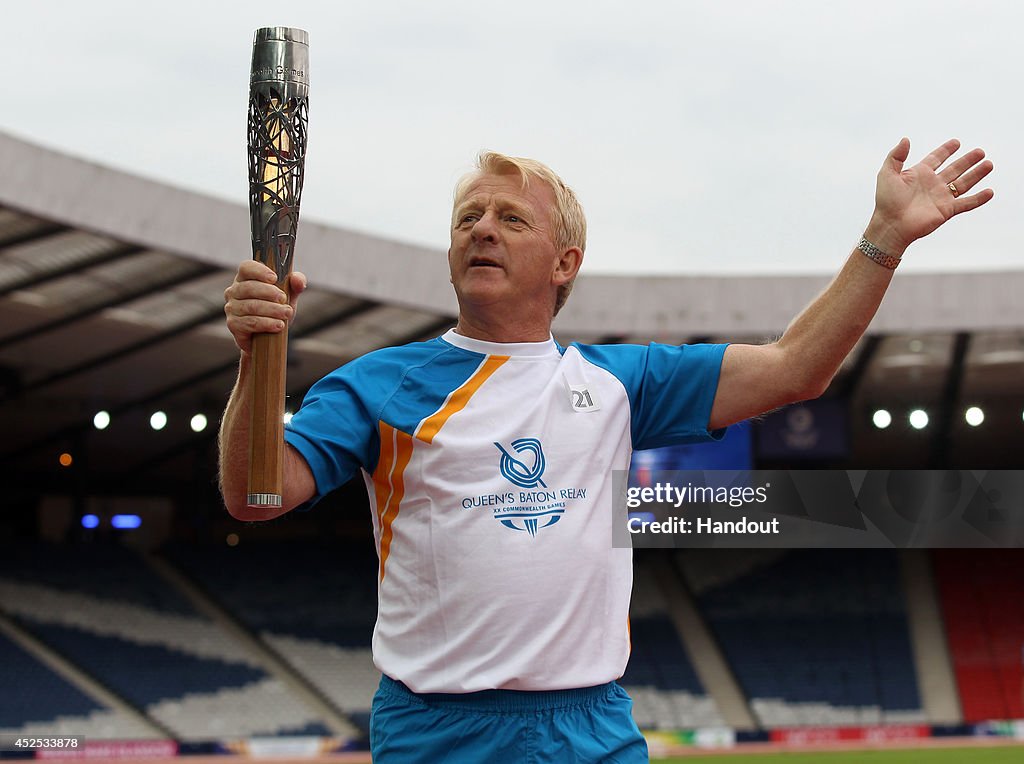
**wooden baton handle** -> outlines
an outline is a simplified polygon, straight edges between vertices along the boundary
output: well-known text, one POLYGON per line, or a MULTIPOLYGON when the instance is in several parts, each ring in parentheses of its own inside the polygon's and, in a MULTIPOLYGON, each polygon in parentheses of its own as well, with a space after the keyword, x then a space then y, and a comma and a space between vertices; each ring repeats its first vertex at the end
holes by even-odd
MULTIPOLYGON (((270 508, 282 506, 284 442, 283 442, 288 326, 286 322, 285 329, 278 333, 262 333, 253 335, 251 359, 251 408, 248 487, 247 505, 251 507, 270 508)), ((279 286, 290 299, 290 273, 279 286)))

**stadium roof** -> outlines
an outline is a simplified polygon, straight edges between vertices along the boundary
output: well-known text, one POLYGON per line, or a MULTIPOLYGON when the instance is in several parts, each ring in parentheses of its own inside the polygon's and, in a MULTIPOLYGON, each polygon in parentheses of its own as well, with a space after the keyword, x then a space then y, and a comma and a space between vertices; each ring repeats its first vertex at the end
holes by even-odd
MULTIPOLYGON (((0 188, 0 400, 7 439, 0 451, 8 469, 35 476, 54 474, 57 456, 65 450, 79 459, 80 474, 116 487, 206 478, 216 421, 234 377, 237 353, 223 324, 222 295, 239 261, 250 256, 248 209, 241 205, 168 186, 55 152, 0 133, 0 157, 7 180, 0 188), (158 408, 169 414, 168 426, 157 434, 148 427, 149 413, 158 408), (93 428, 93 414, 102 408, 110 413, 113 423, 103 432, 93 428), (187 422, 198 411, 209 417, 207 430, 194 434, 187 422)), ((946 438, 946 463, 962 450, 992 464, 993 454, 970 441, 957 445, 956 409, 969 401, 992 402, 1016 417, 1005 429, 990 423, 984 443, 989 450, 1020 443, 1024 353, 1023 271, 958 274, 899 273, 868 335, 848 359, 830 392, 849 398, 857 410, 877 404, 933 406, 939 425, 924 450, 936 451, 935 438, 946 438)), ((300 223, 296 261, 314 286, 303 298, 291 338, 288 385, 294 404, 313 381, 341 363, 379 347, 433 336, 454 324, 456 306, 441 252, 304 220, 300 223)), ((818 276, 616 276, 584 274, 554 328, 559 341, 685 341, 719 339, 758 341, 779 332, 828 280, 818 276)), ((915 449, 912 432, 890 433, 884 444, 861 427, 858 413, 853 430, 856 450, 865 449, 883 465, 915 449)))

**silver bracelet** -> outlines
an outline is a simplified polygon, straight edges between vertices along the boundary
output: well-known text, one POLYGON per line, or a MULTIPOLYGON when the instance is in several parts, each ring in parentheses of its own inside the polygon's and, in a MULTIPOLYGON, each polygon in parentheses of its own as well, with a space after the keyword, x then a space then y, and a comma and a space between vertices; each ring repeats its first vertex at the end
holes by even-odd
POLYGON ((890 270, 895 270, 901 261, 901 257, 889 255, 863 237, 862 238, 856 248, 873 261, 882 266, 890 270))

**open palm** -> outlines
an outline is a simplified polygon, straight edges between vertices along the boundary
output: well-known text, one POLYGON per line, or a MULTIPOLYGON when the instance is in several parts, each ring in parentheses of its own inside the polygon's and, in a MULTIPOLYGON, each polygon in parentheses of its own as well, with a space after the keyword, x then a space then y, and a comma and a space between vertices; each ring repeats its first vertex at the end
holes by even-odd
POLYGON ((904 163, 909 156, 910 140, 904 137, 887 157, 877 177, 875 217, 888 231, 891 238, 883 248, 887 251, 901 252, 914 241, 929 234, 955 215, 974 209, 993 198, 993 191, 987 188, 975 194, 964 195, 993 170, 992 162, 984 160, 985 152, 979 148, 972 150, 940 170, 941 166, 960 148, 960 141, 952 139, 939 146, 916 165, 904 170, 904 163))

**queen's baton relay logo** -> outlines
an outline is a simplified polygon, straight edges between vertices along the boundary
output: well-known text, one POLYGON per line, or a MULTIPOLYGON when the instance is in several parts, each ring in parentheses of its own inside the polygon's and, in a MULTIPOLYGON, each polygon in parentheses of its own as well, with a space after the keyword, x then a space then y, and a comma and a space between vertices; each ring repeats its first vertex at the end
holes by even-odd
POLYGON ((540 530, 553 526, 561 519, 571 500, 586 499, 587 488, 578 487, 566 488, 556 487, 544 481, 544 475, 547 465, 541 441, 536 438, 518 438, 506 446, 498 442, 493 443, 498 451, 498 471, 503 478, 519 489, 463 498, 462 508, 468 510, 483 508, 490 508, 493 515, 504 527, 517 531, 524 531, 531 537, 536 537, 540 530))
POLYGON ((545 460, 540 441, 534 438, 520 438, 511 443, 512 448, 519 454, 526 452, 533 454, 535 463, 530 468, 524 462, 509 454, 499 442, 494 443, 501 453, 500 471, 503 476, 515 485, 524 488, 546 487, 541 478, 545 468, 545 460))

